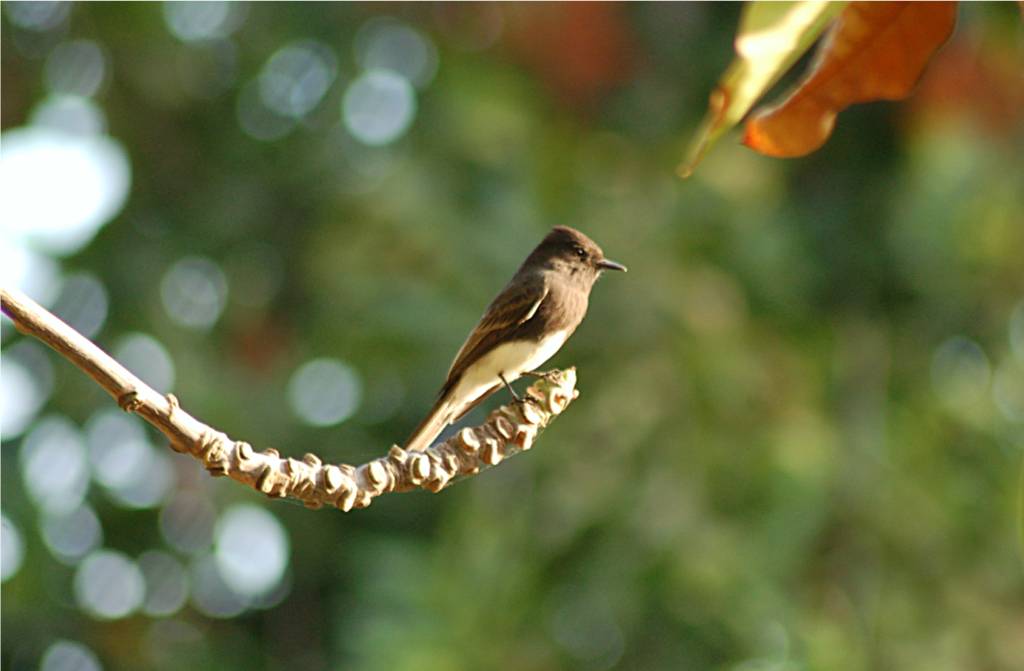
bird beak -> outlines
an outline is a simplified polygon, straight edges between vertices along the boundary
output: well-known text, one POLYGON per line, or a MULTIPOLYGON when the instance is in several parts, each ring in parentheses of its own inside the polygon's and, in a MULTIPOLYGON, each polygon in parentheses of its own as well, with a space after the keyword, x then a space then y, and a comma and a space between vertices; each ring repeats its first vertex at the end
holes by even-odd
POLYGON ((606 259, 602 259, 596 263, 597 267, 602 270, 613 270, 617 271, 626 272, 627 268, 623 265, 619 263, 606 259))

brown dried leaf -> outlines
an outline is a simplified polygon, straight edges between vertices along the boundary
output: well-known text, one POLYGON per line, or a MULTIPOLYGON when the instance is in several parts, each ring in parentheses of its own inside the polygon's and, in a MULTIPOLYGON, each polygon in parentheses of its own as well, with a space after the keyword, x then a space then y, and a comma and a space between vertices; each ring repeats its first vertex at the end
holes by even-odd
POLYGON ((747 122, 743 143, 762 154, 778 157, 802 156, 822 146, 832 132, 836 115, 851 104, 880 99, 897 100, 909 95, 930 58, 951 34, 956 19, 956 2, 852 2, 843 11, 823 42, 808 75, 783 102, 774 107, 758 110, 747 122))
POLYGON ((793 2, 750 1, 745 4, 735 42, 736 56, 709 97, 708 110, 677 171, 681 177, 689 177, 710 147, 738 123, 757 101, 815 41, 830 22, 843 10, 845 3, 822 0, 802 0, 793 2))

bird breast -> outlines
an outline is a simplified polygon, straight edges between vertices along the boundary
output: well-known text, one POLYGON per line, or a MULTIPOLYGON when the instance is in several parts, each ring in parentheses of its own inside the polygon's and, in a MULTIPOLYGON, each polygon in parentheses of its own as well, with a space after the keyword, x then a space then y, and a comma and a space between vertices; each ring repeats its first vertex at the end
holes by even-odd
POLYGON ((454 397, 474 400, 500 382, 499 374, 504 375, 509 382, 519 378, 524 372, 536 370, 559 350, 567 339, 569 332, 564 330, 555 332, 538 341, 528 340, 517 340, 501 344, 490 351, 478 361, 467 368, 458 384, 454 397))

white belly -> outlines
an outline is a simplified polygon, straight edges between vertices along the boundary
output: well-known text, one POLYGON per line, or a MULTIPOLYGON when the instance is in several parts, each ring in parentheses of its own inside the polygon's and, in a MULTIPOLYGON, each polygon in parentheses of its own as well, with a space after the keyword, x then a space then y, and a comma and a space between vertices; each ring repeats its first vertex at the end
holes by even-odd
POLYGON ((459 383, 453 398, 462 400, 465 405, 470 404, 492 387, 501 383, 499 373, 510 383, 520 377, 523 372, 535 370, 554 355, 564 343, 568 336, 567 331, 558 331, 537 343, 526 341, 519 341, 498 346, 467 369, 459 383))

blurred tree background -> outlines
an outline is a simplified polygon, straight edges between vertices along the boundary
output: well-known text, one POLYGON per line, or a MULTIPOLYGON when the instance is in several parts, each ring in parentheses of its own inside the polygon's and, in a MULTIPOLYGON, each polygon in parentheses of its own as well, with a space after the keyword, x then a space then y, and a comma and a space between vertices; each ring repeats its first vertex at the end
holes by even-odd
POLYGON ((1015 3, 962 5, 957 29, 908 103, 859 105, 843 114, 827 146, 806 159, 780 162, 723 141, 688 182, 672 173, 730 54, 740 7, 735 4, 85 4, 4 2, 2 25, 2 276, 57 313, 202 420, 259 446, 357 464, 402 441, 429 406, 455 351, 483 308, 551 225, 583 229, 631 270, 596 286, 588 319, 552 364, 579 366, 581 397, 529 452, 441 494, 390 495, 351 515, 267 501, 178 454, 71 365, 3 322, 3 669, 225 669, 1019 669, 1024 661, 1024 588, 1020 531, 1024 434, 1024 116, 1019 9, 1015 3))

